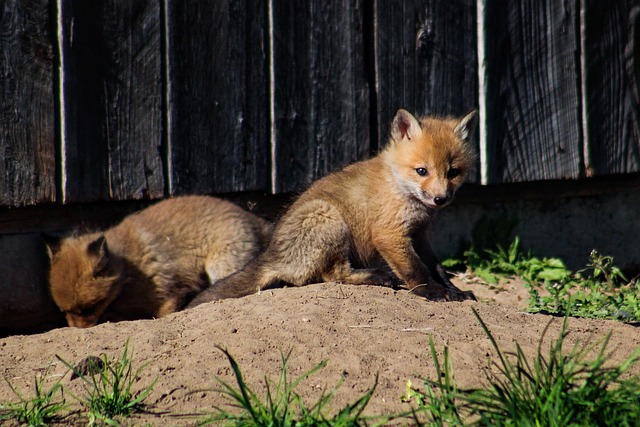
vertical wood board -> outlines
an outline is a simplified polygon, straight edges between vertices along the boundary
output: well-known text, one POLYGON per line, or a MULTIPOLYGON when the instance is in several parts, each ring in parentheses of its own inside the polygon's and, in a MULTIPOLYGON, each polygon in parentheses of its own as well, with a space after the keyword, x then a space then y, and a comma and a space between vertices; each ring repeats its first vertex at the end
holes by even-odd
POLYGON ((265 2, 247 2, 236 0, 206 1, 169 0, 167 4, 168 12, 169 67, 170 91, 169 96, 170 136, 171 189, 173 193, 213 193, 267 189, 269 176, 268 121, 269 106, 265 28, 267 20, 265 2))
POLYGON ((403 108, 417 115, 443 115, 462 116, 477 107, 478 89, 476 7, 476 0, 457 0, 444 2, 435 0, 403 1, 376 0, 376 44, 377 105, 380 146, 386 144, 392 119, 398 109, 403 108))
POLYGON ((163 138, 163 82, 160 13, 160 3, 155 0, 139 0, 119 2, 104 0, 62 0, 63 21, 64 107, 66 135, 65 144, 65 201, 72 202, 119 199, 159 198, 164 192, 164 175, 161 149, 163 138))
POLYGON ((516 182, 552 179, 579 178, 583 170, 581 112, 579 11, 578 2, 566 0, 556 1, 519 0, 507 2, 486 2, 485 15, 486 89, 487 107, 486 111, 489 183, 516 182))
POLYGON ((364 14, 361 2, 321 1, 308 0, 292 2, 271 0, 273 11, 273 42, 274 116, 274 182, 273 187, 276 192, 301 190, 316 179, 355 161, 368 157, 370 152, 369 88, 365 68, 365 49, 363 36, 364 14))
POLYGON ((55 66, 55 53, 52 10, 46 0, 27 1, 23 0, 6 0, 0 4, 0 206, 19 206, 54 201, 56 197, 56 110, 54 90, 55 66))
POLYGON ((640 172, 640 0, 624 0, 609 2, 594 0, 586 0, 585 5, 585 27, 586 99, 588 123, 588 149, 591 163, 587 165, 587 174, 592 175, 603 175, 640 172))

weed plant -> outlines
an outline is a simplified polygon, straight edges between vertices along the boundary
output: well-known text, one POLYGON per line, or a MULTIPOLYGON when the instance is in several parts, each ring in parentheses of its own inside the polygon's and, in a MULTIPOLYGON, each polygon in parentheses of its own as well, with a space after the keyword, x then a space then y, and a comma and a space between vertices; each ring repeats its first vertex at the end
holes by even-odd
POLYGON ((72 369, 75 375, 83 381, 86 394, 80 397, 74 396, 82 405, 86 407, 90 425, 103 424, 115 426, 119 425, 117 418, 130 416, 135 413, 144 411, 147 406, 143 403, 153 389, 155 382, 140 391, 133 391, 141 372, 146 366, 146 364, 135 370, 129 354, 127 341, 122 356, 119 360, 109 361, 106 355, 102 355, 101 369, 88 368, 89 373, 85 373, 58 357, 65 365, 72 369))
POLYGON ((363 396, 334 415, 329 415, 331 409, 329 405, 341 383, 328 392, 323 391, 319 399, 309 407, 295 390, 301 383, 325 367, 328 362, 324 361, 294 380, 288 379, 287 366, 290 353, 281 355, 282 368, 276 384, 265 377, 266 395, 263 400, 246 384, 239 365, 227 350, 217 347, 225 354, 232 368, 237 384, 237 388, 219 379, 221 387, 220 391, 229 398, 231 405, 238 411, 232 412, 222 408, 215 408, 215 413, 206 420, 204 424, 213 423, 239 427, 310 427, 314 426, 341 427, 383 425, 394 417, 365 417, 362 413, 372 397, 377 384, 377 377, 373 386, 363 396))
POLYGON ((443 348, 443 361, 440 363, 433 340, 433 336, 429 336, 429 345, 436 372, 436 381, 424 379, 425 388, 424 392, 412 387, 411 381, 407 382, 405 394, 401 401, 413 404, 417 409, 412 410, 413 418, 416 426, 462 426, 465 414, 469 412, 462 403, 464 395, 462 391, 458 389, 454 379, 447 347, 443 348), (428 420, 425 424, 420 418, 419 415, 426 415, 428 420))
POLYGON ((50 388, 46 389, 44 384, 47 380, 48 374, 48 369, 44 374, 35 376, 35 392, 32 397, 26 398, 7 380, 8 385, 19 400, 19 402, 6 402, 0 404, 0 421, 14 421, 21 425, 25 425, 31 427, 37 427, 46 426, 51 422, 61 418, 61 412, 65 407, 65 401, 60 381, 55 381, 50 388))
POLYGON ((448 259, 442 262, 444 266, 455 270, 467 268, 484 281, 490 284, 497 284, 502 278, 518 276, 529 282, 535 283, 548 282, 557 282, 566 280, 571 276, 572 272, 566 268, 562 260, 555 258, 536 258, 530 250, 525 254, 521 251, 519 238, 515 237, 512 243, 505 248, 502 244, 498 244, 493 248, 479 250, 473 245, 463 253, 462 259, 448 259))
POLYGON ((540 258, 533 256, 532 252, 523 253, 520 248, 520 241, 517 236, 507 248, 499 244, 493 249, 478 250, 473 246, 464 252, 461 260, 449 259, 444 262, 445 267, 455 269, 465 266, 478 277, 489 284, 497 284, 502 278, 517 276, 524 280, 530 295, 528 311, 579 317, 616 319, 627 322, 640 322, 640 280, 636 278, 629 281, 615 264, 611 256, 602 255, 594 249, 590 254, 587 267, 577 272, 571 272, 559 258, 540 258))
POLYGON ((530 299, 529 304, 529 312, 544 312, 552 314, 563 314, 567 313, 572 316, 580 317, 616 319, 627 322, 640 322, 640 281, 636 278, 630 281, 626 278, 619 268, 613 264, 613 258, 609 256, 604 256, 593 250, 590 255, 590 261, 585 269, 569 275, 566 279, 555 282, 546 281, 540 283, 536 287, 534 282, 529 282, 530 299), (545 289, 548 295, 540 296, 539 288, 545 289))
POLYGON ((518 344, 514 353, 505 352, 499 348, 493 336, 475 310, 475 315, 493 347, 497 357, 493 371, 485 371, 486 387, 481 389, 461 390, 455 385, 446 347, 442 364, 438 360, 432 339, 430 346, 437 372, 437 380, 424 380, 425 391, 409 387, 405 399, 416 403, 416 424, 426 426, 530 426, 535 427, 588 426, 640 426, 640 383, 638 377, 628 378, 628 370, 640 359, 640 348, 619 366, 611 366, 607 352, 609 334, 599 346, 584 346, 577 342, 567 354, 564 350, 565 342, 568 333, 566 316, 559 336, 549 347, 548 352, 543 352, 543 341, 547 328, 540 340, 537 354, 533 360, 528 359, 518 344), (419 421, 418 412, 427 413, 428 421, 419 421), (595 349, 597 355, 591 360, 586 359, 595 349))

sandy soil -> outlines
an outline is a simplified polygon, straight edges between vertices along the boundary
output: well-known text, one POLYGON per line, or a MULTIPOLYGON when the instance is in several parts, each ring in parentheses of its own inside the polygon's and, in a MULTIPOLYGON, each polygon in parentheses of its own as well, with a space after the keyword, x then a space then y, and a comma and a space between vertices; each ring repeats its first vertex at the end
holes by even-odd
MULTIPOLYGON (((273 290, 241 299, 213 302, 157 320, 104 324, 88 329, 63 328, 36 335, 0 338, 0 364, 2 376, 25 396, 31 396, 34 390, 34 377, 48 370, 49 381, 62 379, 68 403, 77 404, 69 392, 81 393, 82 385, 55 356, 75 364, 90 355, 120 358, 127 340, 136 366, 147 364, 136 387, 141 388, 157 380, 148 401, 151 413, 125 421, 127 425, 194 425, 216 406, 225 406, 229 403, 217 389, 217 379, 235 383, 228 361, 216 345, 226 348, 239 362, 248 384, 261 394, 265 376, 277 380, 281 365, 281 353, 291 351, 288 374, 293 379, 328 358, 328 366, 301 384, 298 391, 309 402, 314 402, 325 388, 331 388, 344 378, 331 407, 336 410, 357 399, 373 385, 377 373, 379 378, 375 394, 367 410, 368 414, 396 413, 410 408, 400 400, 408 380, 421 385, 420 378, 434 377, 434 368, 428 345, 431 334, 439 351, 448 346, 457 382, 462 387, 482 386, 484 377, 483 370, 491 365, 496 355, 471 310, 475 307, 503 350, 512 350, 517 341, 528 354, 535 354, 542 332, 552 317, 524 313, 527 293, 517 281, 496 289, 462 283, 458 278, 458 286, 474 291, 480 302, 432 303, 403 291, 374 287, 327 284, 273 290)), ((570 319, 569 342, 596 342, 612 330, 611 346, 613 361, 621 361, 640 345, 640 335, 635 327, 612 321, 570 319)), ((8 382, 0 383, 0 401, 16 400, 8 382)), ((555 318, 547 335, 549 341, 556 337, 563 320, 555 318)), ((85 421, 69 418, 62 425, 81 425, 85 421)))

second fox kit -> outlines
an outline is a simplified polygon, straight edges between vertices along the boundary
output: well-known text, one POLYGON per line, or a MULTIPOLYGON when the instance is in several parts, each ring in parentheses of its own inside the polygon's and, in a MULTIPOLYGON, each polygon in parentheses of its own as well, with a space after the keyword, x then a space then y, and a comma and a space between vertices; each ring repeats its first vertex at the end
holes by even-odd
POLYGON ((471 292, 461 292, 450 282, 430 246, 426 233, 436 211, 448 205, 464 180, 475 159, 470 140, 476 125, 476 111, 472 112, 461 119, 443 118, 424 118, 419 120, 405 110, 400 110, 392 122, 390 143, 378 156, 354 164, 319 180, 298 198, 277 224, 268 249, 243 270, 218 283, 198 296, 189 306, 216 299, 239 297, 253 293, 281 282, 298 286, 324 281, 364 284, 392 285, 397 279, 414 293, 435 301, 475 299, 471 292))
POLYGON ((160 317, 181 309, 194 295, 213 283, 239 270, 265 247, 272 228, 264 220, 227 201, 207 196, 186 196, 166 200, 125 218, 120 224, 102 233, 93 233, 70 237, 48 245, 51 261, 50 276, 50 292, 55 302, 64 313, 70 326, 88 327, 104 321, 116 321, 160 317))

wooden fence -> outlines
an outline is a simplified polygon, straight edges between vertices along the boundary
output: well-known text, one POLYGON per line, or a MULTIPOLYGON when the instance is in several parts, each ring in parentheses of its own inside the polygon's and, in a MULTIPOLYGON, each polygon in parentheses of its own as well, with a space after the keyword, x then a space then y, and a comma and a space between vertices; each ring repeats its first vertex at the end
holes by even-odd
POLYGON ((0 206, 155 198, 172 194, 233 192, 259 190, 275 193, 299 189, 320 176, 377 151, 386 140, 390 121, 398 107, 422 114, 460 114, 479 107, 481 118, 478 146, 481 161, 476 182, 496 183, 583 177, 640 171, 640 0, 511 0, 397 0, 4 0, 0 5, 0 206))

